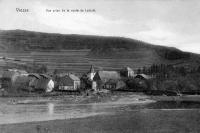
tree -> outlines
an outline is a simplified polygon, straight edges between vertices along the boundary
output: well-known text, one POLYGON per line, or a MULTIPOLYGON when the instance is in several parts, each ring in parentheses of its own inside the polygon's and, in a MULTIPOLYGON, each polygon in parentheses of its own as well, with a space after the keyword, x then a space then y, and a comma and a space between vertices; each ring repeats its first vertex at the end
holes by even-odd
POLYGON ((180 67, 179 69, 179 73, 184 76, 186 75, 186 69, 184 67, 180 67))
POLYGON ((54 75, 57 75, 59 70, 57 69, 56 68, 53 72, 54 75))
POLYGON ((200 73, 200 65, 197 69, 197 72, 200 73))
POLYGON ((137 74, 141 74, 142 70, 140 68, 138 69, 137 70, 137 74))

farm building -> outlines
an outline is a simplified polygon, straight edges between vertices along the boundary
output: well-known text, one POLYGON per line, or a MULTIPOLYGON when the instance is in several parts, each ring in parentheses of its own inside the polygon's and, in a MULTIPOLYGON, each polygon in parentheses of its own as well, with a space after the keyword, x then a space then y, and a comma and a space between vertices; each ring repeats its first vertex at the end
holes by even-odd
POLYGON ((124 68, 120 71, 120 75, 124 77, 134 77, 134 72, 130 67, 126 67, 124 68))
POLYGON ((57 79, 58 89, 60 90, 71 91, 75 91, 79 89, 80 88, 80 84, 81 82, 79 78, 80 77, 78 77, 73 74, 67 74, 62 76, 58 78, 57 79))
POLYGON ((30 80, 29 85, 33 90, 38 91, 42 91, 49 92, 53 91, 54 87, 54 82, 50 76, 43 74, 38 75, 40 74, 29 74, 29 76, 30 80))
MULTIPOLYGON (((100 89, 105 88, 104 84, 105 85, 106 82, 108 85, 109 81, 116 81, 121 79, 120 76, 120 74, 118 72, 114 71, 98 71, 95 75, 93 79, 96 83, 97 88, 100 89)), ((110 83, 110 88, 113 87, 110 83)))

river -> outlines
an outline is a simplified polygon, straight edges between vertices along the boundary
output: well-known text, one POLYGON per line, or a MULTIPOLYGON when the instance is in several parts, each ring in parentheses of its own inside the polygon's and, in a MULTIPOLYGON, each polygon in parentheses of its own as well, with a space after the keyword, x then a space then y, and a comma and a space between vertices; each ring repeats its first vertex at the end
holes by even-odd
POLYGON ((43 121, 63 119, 85 118, 86 117, 100 115, 110 115, 118 113, 122 113, 138 111, 138 110, 142 112, 144 111, 148 112, 153 110, 168 111, 174 110, 178 111, 189 110, 200 110, 200 102, 176 102, 168 101, 156 102, 147 98, 142 99, 135 98, 134 94, 129 96, 125 97, 116 98, 116 96, 111 97, 110 99, 114 99, 113 101, 111 100, 105 102, 75 103, 77 104, 70 103, 65 100, 61 99, 42 99, 44 98, 36 99, 27 99, 19 98, 17 102, 15 101, 13 102, 11 98, 0 98, 0 124, 22 123, 25 122, 43 121))

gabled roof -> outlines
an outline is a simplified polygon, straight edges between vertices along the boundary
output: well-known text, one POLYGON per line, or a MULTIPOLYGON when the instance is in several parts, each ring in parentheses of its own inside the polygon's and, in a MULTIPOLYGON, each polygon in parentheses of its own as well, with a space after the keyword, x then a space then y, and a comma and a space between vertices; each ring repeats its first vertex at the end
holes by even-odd
POLYGON ((40 76, 47 79, 51 79, 51 77, 49 75, 45 74, 40 74, 40 76))
MULTIPOLYGON (((31 87, 35 87, 37 89, 46 89, 48 84, 49 83, 51 79, 47 78, 43 76, 38 75, 41 77, 37 78, 36 76, 36 79, 33 79, 31 82, 31 87)), ((35 75, 37 76, 37 74, 35 75)))
POLYGON ((152 78, 148 75, 144 74, 138 74, 134 77, 137 78, 148 79, 152 78))
POLYGON ((27 76, 32 76, 38 79, 40 79, 40 75, 35 73, 31 73, 27 76))
POLYGON ((78 77, 73 74, 69 74, 68 76, 73 80, 76 81, 80 81, 79 77, 78 77))
POLYGON ((94 79, 94 80, 98 80, 98 78, 103 81, 114 80, 119 80, 121 78, 119 73, 115 71, 99 71, 95 74, 94 79))
POLYGON ((64 73, 56 75, 61 78, 68 77, 73 80, 76 81, 78 80, 79 82, 80 78, 79 77, 71 73, 64 73))

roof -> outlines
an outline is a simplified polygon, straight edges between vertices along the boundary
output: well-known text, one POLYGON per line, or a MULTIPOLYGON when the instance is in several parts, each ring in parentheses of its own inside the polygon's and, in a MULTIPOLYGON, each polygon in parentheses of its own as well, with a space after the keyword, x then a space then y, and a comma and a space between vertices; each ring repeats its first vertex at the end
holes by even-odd
POLYGON ((134 71, 129 67, 124 68, 129 71, 134 71))
POLYGON ((94 71, 95 73, 94 68, 92 64, 89 72, 90 73, 94 73, 94 71))
POLYGON ((61 78, 65 77, 69 77, 71 79, 75 81, 79 80, 81 79, 77 76, 71 73, 64 73, 56 75, 61 78))
POLYGON ((51 77, 49 75, 45 74, 40 74, 41 77, 42 75, 42 77, 47 79, 51 79, 51 77))
POLYGON ((39 79, 37 78, 32 81, 31 82, 31 86, 33 86, 37 89, 46 89, 46 88, 48 84, 51 79, 46 78, 42 76, 41 75, 39 79))
POLYGON ((35 73, 32 73, 27 76, 32 76, 38 78, 36 79, 40 79, 40 75, 35 73))
POLYGON ((112 80, 110 79, 115 80, 119 80, 121 78, 119 73, 115 71, 99 71, 95 74, 94 81, 96 78, 100 78, 100 80, 105 81, 112 80))
POLYGON ((121 70, 124 71, 132 71, 134 70, 129 67, 125 67, 121 70))
POLYGON ((78 77, 73 74, 69 74, 68 76, 73 80, 76 81, 80 81, 79 77, 78 77))
POLYGON ((134 77, 137 78, 139 78, 150 79, 151 77, 145 74, 138 74, 134 77))

